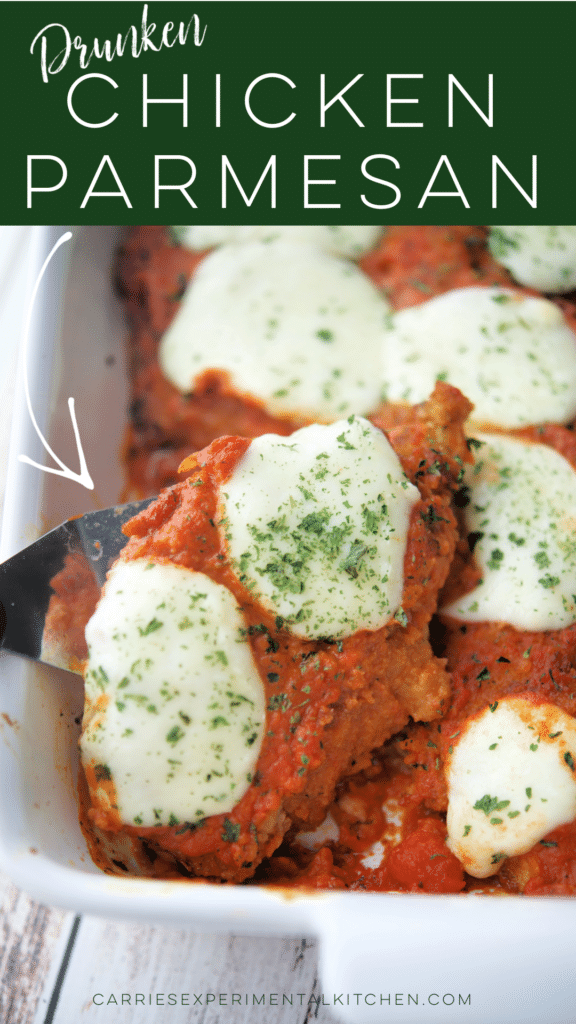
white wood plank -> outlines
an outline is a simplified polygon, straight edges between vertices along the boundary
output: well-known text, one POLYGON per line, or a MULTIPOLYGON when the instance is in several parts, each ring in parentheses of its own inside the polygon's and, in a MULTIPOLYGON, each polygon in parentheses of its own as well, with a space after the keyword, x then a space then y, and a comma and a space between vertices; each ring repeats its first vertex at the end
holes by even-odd
POLYGON ((0 1021, 4 1024, 32 1024, 40 997, 45 987, 52 963, 59 960, 73 917, 70 913, 46 907, 34 902, 16 888, 5 875, 0 874, 0 890, 2 897, 0 960, 0 1021))
MULTIPOLYGON (((75 1024, 83 1020, 98 1022, 128 1021, 132 1024, 227 1024, 302 1024, 314 1020, 322 1024, 333 1024, 334 1019, 327 1007, 318 1004, 317 947, 313 940, 210 935, 106 921, 83 917, 52 1024, 75 1024)), ((42 1024, 51 991, 45 991, 34 1024, 42 1024)))

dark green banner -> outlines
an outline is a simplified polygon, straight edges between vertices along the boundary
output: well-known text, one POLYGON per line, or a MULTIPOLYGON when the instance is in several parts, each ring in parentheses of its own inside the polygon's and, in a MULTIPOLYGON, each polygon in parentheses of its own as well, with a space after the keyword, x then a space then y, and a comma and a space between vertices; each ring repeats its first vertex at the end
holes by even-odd
POLYGON ((50 2, 3 3, 2 105, 4 126, 0 223, 573 223, 575 146, 572 115, 576 105, 576 12, 572 3, 452 2, 136 2, 50 2))

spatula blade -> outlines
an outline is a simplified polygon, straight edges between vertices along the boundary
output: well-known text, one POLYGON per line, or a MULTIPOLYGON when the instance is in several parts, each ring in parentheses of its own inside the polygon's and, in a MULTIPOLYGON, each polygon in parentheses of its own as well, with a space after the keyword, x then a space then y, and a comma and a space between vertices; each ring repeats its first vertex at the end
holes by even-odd
POLYGON ((66 521, 17 554, 0 565, 0 649, 75 672, 81 672, 81 662, 86 655, 83 630, 90 613, 90 594, 96 600, 110 566, 128 541, 121 528, 129 519, 148 506, 153 498, 143 500, 94 512, 66 521))

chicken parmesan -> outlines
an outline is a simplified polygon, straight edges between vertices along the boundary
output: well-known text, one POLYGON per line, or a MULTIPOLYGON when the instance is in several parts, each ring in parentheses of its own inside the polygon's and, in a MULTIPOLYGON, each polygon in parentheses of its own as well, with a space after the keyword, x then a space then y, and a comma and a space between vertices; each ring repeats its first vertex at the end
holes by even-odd
POLYGON ((188 460, 188 479, 169 489, 128 525, 129 541, 109 575, 100 603, 87 628, 86 707, 81 745, 91 804, 85 819, 102 833, 124 833, 198 876, 242 881, 279 846, 289 828, 318 826, 342 777, 360 770, 372 753, 412 719, 438 719, 449 696, 449 678, 429 644, 428 627, 456 545, 456 520, 450 504, 467 450, 463 430, 447 430, 444 449, 434 447, 446 424, 434 420, 443 401, 446 419, 459 401, 460 417, 469 410, 447 387, 435 404, 418 412, 411 426, 387 437, 367 420, 353 417, 333 425, 306 427, 292 434, 289 445, 269 434, 255 440, 225 437, 188 460), (279 471, 285 490, 269 485, 279 471))
POLYGON ((86 704, 82 743, 85 778, 81 818, 93 855, 103 870, 229 881, 387 891, 576 894, 576 441, 576 362, 573 228, 437 227, 216 227, 132 228, 119 255, 116 280, 128 314, 131 403, 125 454, 129 495, 161 497, 129 525, 130 538, 87 629, 86 704))

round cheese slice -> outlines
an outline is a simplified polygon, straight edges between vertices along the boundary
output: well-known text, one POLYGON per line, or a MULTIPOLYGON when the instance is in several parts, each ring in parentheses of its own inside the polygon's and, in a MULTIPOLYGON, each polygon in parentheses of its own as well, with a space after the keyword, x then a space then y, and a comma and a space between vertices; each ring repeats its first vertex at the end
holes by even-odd
POLYGON ((478 288, 473 287, 450 291, 418 306, 391 315, 383 344, 383 375, 387 400, 414 403, 424 401, 432 391, 436 381, 444 380, 460 389, 474 404, 472 418, 475 422, 511 428, 548 421, 564 423, 576 416, 576 337, 567 325, 559 308, 548 300, 524 296, 516 292, 498 287, 478 288))
POLYGON ((364 419, 353 417, 328 426, 313 425, 294 432, 288 439, 266 434, 254 440, 222 488, 222 529, 225 533, 229 554, 239 579, 262 605, 281 618, 292 633, 304 638, 342 638, 363 630, 376 630, 385 624, 396 614, 401 622, 405 618, 400 608, 404 581, 404 561, 411 510, 420 494, 406 478, 398 458, 384 434, 364 419))
POLYGON ((568 461, 552 448, 495 435, 477 434, 470 444, 475 446, 475 465, 466 467, 463 482, 468 489, 469 500, 465 510, 466 529, 474 542, 474 556, 482 574, 481 582, 472 590, 442 610, 449 615, 467 621, 504 621, 521 630, 561 629, 576 622, 576 473, 568 461))
POLYGON ((202 250, 226 244, 242 244, 255 241, 268 242, 280 239, 297 243, 311 244, 330 254, 347 258, 358 259, 375 246, 382 232, 382 227, 366 226, 311 225, 263 226, 253 225, 215 226, 196 225, 171 228, 178 241, 194 250, 202 250))
POLYGON ((576 818, 576 719, 551 703, 535 704, 523 697, 507 697, 490 705, 485 711, 467 722, 454 749, 447 766, 448 806, 447 822, 449 847, 469 874, 481 879, 497 872, 504 858, 525 853, 554 829, 576 818))
POLYGON ((489 247, 494 258, 508 269, 515 279, 524 286, 551 293, 564 293, 576 288, 576 226, 500 226, 490 228, 489 247))
POLYGON ((144 826, 194 824, 210 815, 231 811, 249 787, 260 750, 265 719, 264 688, 246 639, 245 624, 232 593, 203 574, 179 566, 140 560, 116 563, 110 572, 99 604, 86 629, 89 657, 85 673, 86 703, 81 744, 83 763, 92 768, 96 779, 113 781, 119 814, 124 824, 144 826))
POLYGON ((331 421, 345 414, 368 412, 379 403, 379 352, 388 305, 370 281, 354 264, 326 254, 312 246, 278 241, 267 243, 259 242, 217 249, 201 263, 173 321, 160 342, 159 359, 164 374, 182 393, 193 391, 195 378, 208 369, 226 370, 235 389, 261 401, 272 414, 331 421))

